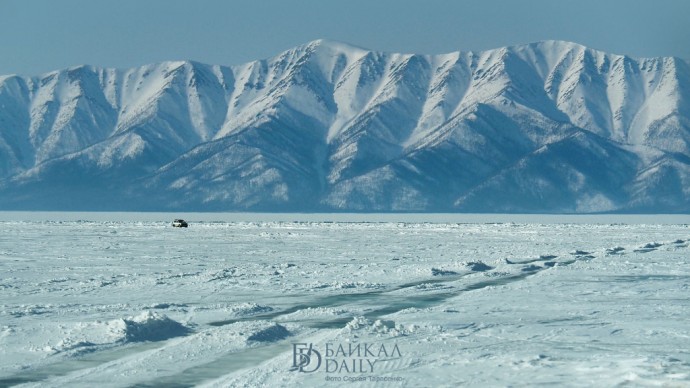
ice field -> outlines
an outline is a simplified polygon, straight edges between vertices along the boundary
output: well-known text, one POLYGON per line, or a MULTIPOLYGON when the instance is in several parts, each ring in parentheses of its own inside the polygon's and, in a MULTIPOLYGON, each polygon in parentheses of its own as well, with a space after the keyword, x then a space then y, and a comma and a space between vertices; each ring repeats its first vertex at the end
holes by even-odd
POLYGON ((454 223, 432 216, 382 216, 378 222, 354 222, 341 215, 328 222, 287 216, 286 220, 236 221, 190 218, 190 228, 172 228, 169 221, 112 215, 88 218, 35 215, 31 217, 0 215, 0 386, 209 386, 380 386, 384 387, 545 385, 576 386, 690 386, 690 219, 686 216, 635 219, 622 217, 577 218, 578 222, 518 221, 483 222, 476 216, 454 216, 454 223))

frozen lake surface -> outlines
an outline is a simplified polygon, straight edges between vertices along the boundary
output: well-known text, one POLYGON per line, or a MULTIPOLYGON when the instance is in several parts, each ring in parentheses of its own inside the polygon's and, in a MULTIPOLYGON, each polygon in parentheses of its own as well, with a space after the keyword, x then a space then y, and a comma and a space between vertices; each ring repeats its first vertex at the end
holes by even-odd
POLYGON ((521 385, 611 386, 620 384, 690 386, 690 221, 687 216, 600 216, 594 218, 545 216, 417 215, 183 215, 191 221, 189 229, 171 228, 168 222, 179 215, 99 213, 0 213, 0 385, 49 386, 316 386, 353 384, 383 387, 521 385))

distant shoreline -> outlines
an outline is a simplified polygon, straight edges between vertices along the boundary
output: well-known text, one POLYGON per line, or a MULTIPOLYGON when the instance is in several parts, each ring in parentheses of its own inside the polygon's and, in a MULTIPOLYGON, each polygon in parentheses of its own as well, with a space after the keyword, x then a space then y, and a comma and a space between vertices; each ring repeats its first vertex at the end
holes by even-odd
POLYGON ((545 214, 437 213, 267 213, 235 212, 223 213, 211 212, 207 213, 201 212, 92 212, 0 211, 0 221, 27 221, 32 222, 49 221, 142 222, 171 221, 178 217, 192 222, 359 222, 384 223, 391 222, 414 223, 468 223, 472 224, 495 223, 579 224, 690 224, 690 214, 545 214))

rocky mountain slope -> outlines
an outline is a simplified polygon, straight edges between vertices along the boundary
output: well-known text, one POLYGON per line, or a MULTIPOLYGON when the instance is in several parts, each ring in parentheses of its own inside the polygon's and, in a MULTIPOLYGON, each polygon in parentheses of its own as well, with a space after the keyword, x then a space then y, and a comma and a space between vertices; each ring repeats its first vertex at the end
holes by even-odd
POLYGON ((340 43, 320 40, 287 51, 275 57, 238 66, 214 66, 193 62, 169 62, 122 70, 82 66, 34 77, 0 76, 0 209, 71 210, 448 211, 475 212, 687 212, 690 208, 690 64, 678 58, 639 59, 604 53, 574 43, 551 41, 479 52, 458 52, 441 55, 421 55, 374 52, 340 43))

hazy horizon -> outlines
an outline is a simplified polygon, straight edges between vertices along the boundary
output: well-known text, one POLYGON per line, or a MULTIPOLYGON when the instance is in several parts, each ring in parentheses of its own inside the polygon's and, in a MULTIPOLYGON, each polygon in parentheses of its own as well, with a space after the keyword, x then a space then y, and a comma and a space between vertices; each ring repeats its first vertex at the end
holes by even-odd
POLYGON ((1 0, 0 5, 0 46, 4 49, 0 61, 0 74, 38 75, 51 71, 85 64, 99 67, 128 68, 170 60, 193 60, 209 64, 236 65, 270 57, 295 46, 318 39, 334 40, 377 51, 427 54, 431 55, 459 51, 476 51, 548 40, 572 41, 602 51, 636 57, 674 56, 690 60, 690 25, 686 20, 690 10, 690 2, 667 0, 652 3, 641 1, 604 1, 554 2, 546 0, 515 2, 500 0, 459 2, 443 0, 429 2, 385 0, 374 2, 355 0, 345 3, 333 1, 284 2, 276 0, 258 2, 209 0, 191 5, 187 2, 154 0, 143 2, 128 0, 113 3, 70 0, 55 2, 44 0, 1 0))

